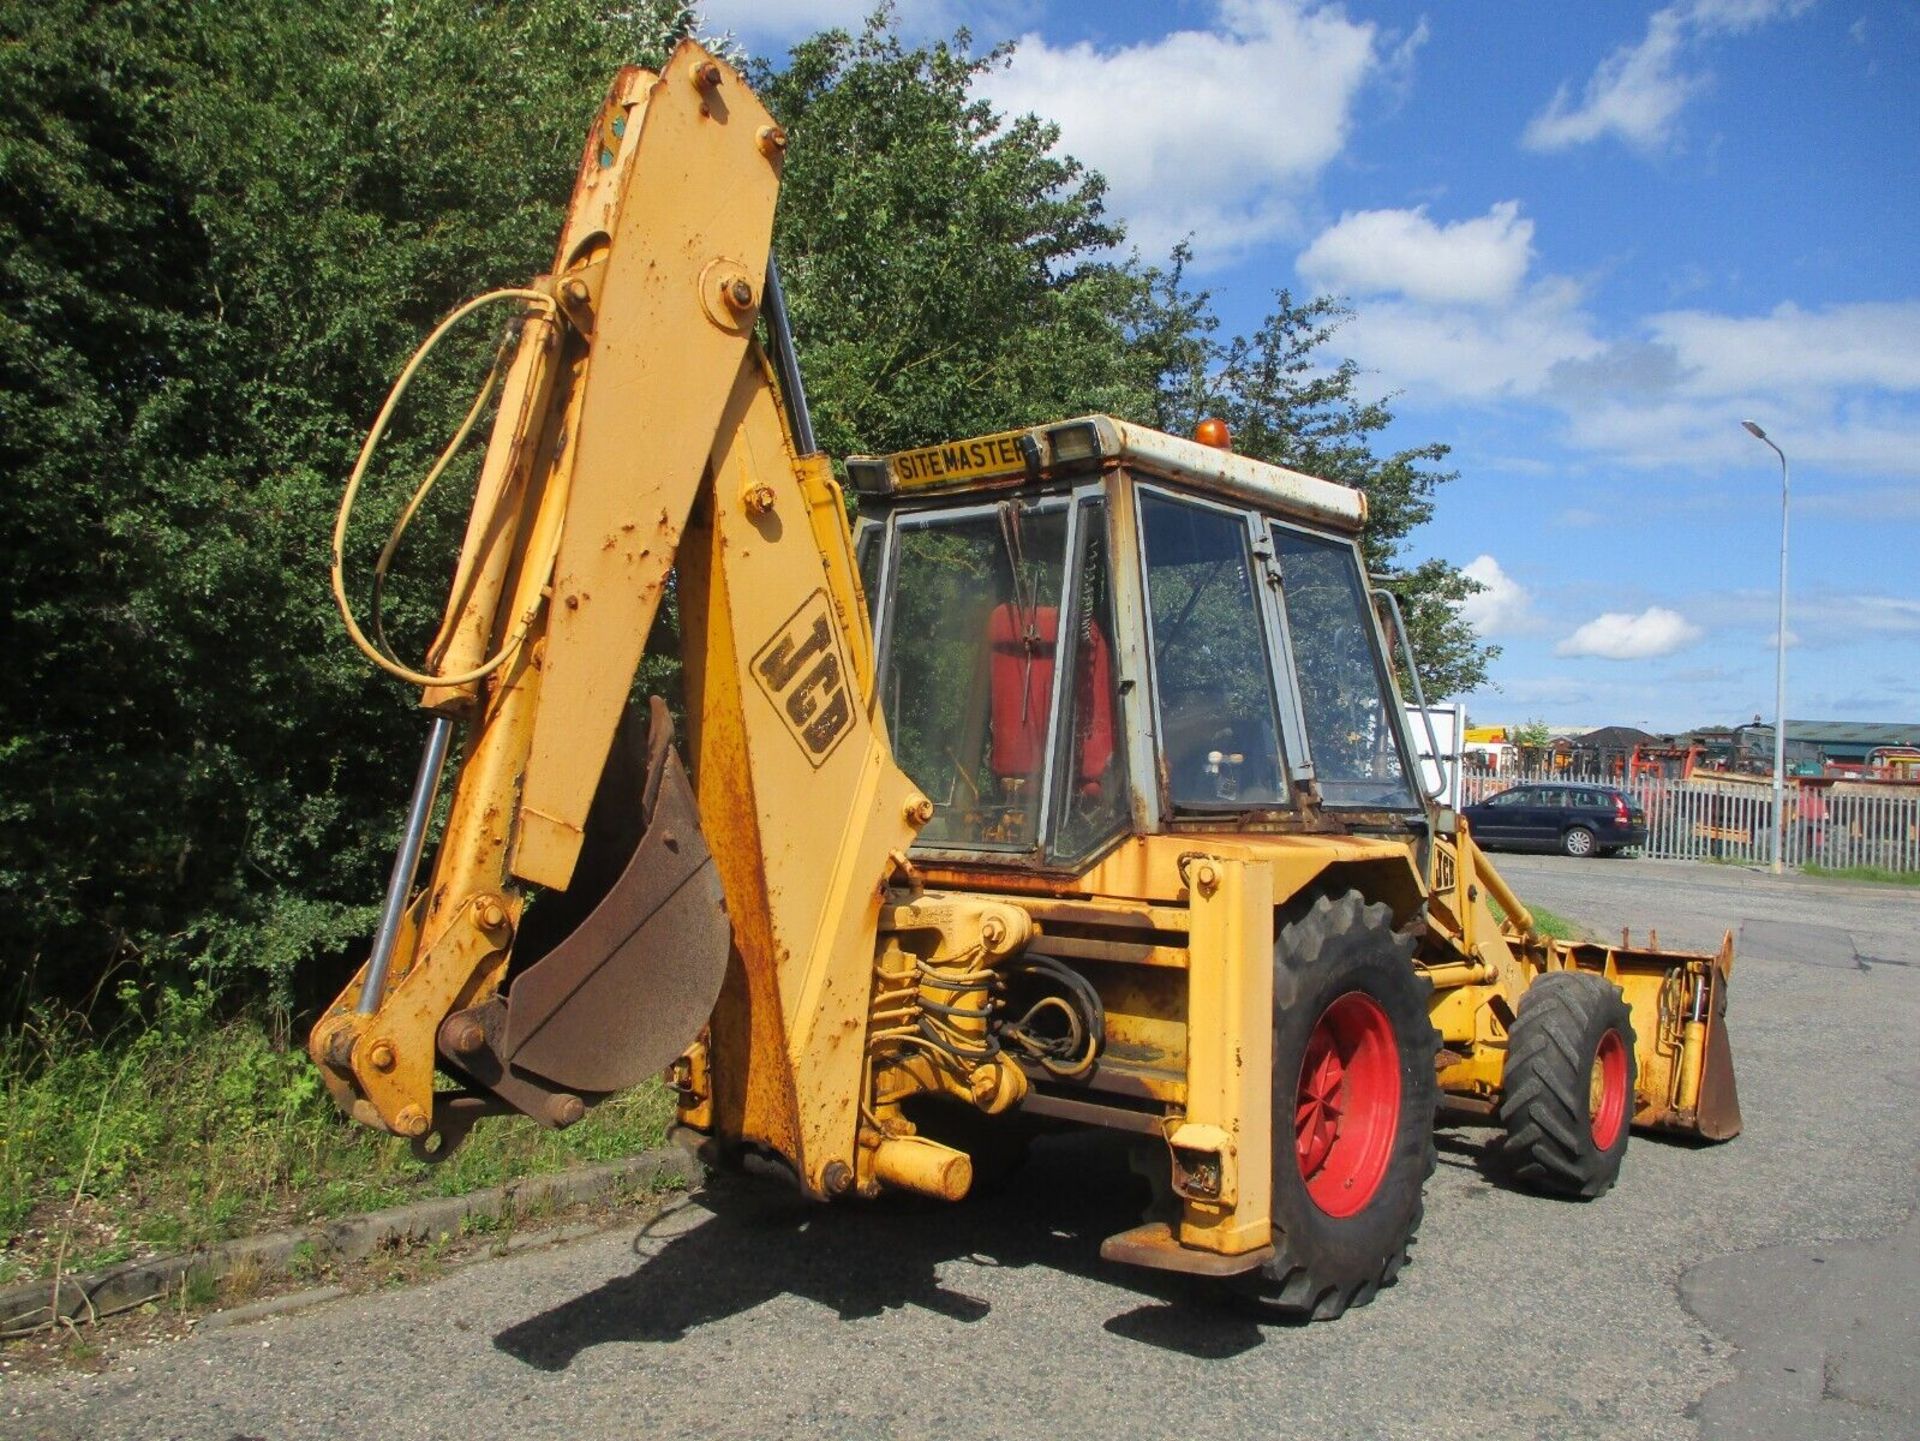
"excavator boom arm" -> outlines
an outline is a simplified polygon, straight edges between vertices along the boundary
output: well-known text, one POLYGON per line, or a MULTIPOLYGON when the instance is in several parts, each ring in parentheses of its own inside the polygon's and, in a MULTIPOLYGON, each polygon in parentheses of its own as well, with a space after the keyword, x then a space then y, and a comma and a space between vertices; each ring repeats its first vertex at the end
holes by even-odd
POLYGON ((397 917, 390 964, 364 968, 315 1028, 310 1047, 339 1103, 358 1118, 421 1140, 486 1110, 516 1109, 556 1126, 683 1052, 706 1021, 745 1062, 718 1075, 713 1099, 729 1134, 770 1147, 822 1193, 830 1165, 852 1163, 871 967, 883 885, 922 817, 918 793, 893 763, 873 694, 871 641, 840 493, 824 457, 799 454, 754 329, 762 304, 785 135, 727 66, 689 42, 656 75, 632 69, 618 76, 589 138, 552 275, 538 284, 555 303, 526 321, 508 372, 450 602, 431 657, 439 675, 462 676, 487 654, 509 653, 489 677, 428 687, 422 703, 466 732, 445 832, 430 879, 397 917), (677 587, 693 785, 681 770, 664 706, 629 706, 642 649, 669 586, 677 587), (435 1091, 436 1067, 468 1082, 464 1092, 435 1091))

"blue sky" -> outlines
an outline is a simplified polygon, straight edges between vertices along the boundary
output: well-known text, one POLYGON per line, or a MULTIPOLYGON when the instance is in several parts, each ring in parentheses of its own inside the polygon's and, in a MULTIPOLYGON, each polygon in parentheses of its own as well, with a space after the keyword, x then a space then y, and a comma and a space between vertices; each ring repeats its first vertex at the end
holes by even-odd
MULTIPOLYGON (((1668 6, 1199 0, 1170 3, 902 0, 902 27, 918 38, 969 26, 978 44, 1017 39, 1013 62, 985 85, 1002 110, 1039 112, 1062 125, 1063 148, 1109 176, 1112 208, 1148 260, 1189 234, 1226 326, 1250 330, 1276 286, 1347 296, 1357 315, 1336 341, 1399 413, 1388 443, 1447 442, 1460 475, 1415 543, 1489 582, 1469 613, 1502 648, 1492 688, 1466 698, 1476 723, 1542 718, 1557 726, 1628 724, 1662 730, 1773 715, 1779 521, 1779 462, 1738 423, 1757 419, 1793 465, 1787 710, 1796 718, 1920 722, 1920 9, 1902 0, 1678 0, 1668 6)), ((762 55, 829 24, 858 25, 867 0, 710 0, 707 19, 762 55)))

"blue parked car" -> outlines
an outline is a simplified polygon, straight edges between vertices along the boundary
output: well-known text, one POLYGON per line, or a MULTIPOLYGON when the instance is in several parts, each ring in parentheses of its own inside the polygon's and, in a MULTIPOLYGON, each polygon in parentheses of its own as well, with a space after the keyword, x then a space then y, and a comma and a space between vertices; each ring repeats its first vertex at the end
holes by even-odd
POLYGON ((1556 850, 1575 857, 1606 855, 1645 843, 1648 831, 1645 812, 1630 794, 1618 788, 1602 785, 1566 783, 1534 783, 1518 785, 1461 810, 1475 842, 1486 849, 1556 850))

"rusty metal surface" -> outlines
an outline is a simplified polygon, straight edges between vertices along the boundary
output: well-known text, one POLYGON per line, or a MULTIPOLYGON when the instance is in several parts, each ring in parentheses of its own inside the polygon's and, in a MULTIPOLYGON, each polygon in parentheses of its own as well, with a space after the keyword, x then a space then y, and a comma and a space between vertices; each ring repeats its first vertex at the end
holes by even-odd
MULTIPOLYGON (((480 1088, 483 1105, 477 1114, 522 1113, 548 1128, 561 1128, 574 1123, 585 1114, 586 1098, 534 1076, 511 1069, 503 1058, 508 1008, 497 996, 480 1006, 453 1014, 441 1027, 438 1044, 450 1066, 480 1088)), ((435 1095, 433 1129, 442 1135, 442 1153, 457 1144, 471 1123, 462 1124, 462 1115, 473 1108, 455 1104, 464 1098, 441 1092, 435 1095)))
MULTIPOLYGON (((1237 857, 1201 855, 1191 865, 1193 931, 1186 1014, 1186 1107, 1178 1129, 1169 1138, 1170 1148, 1206 1152, 1217 1177, 1210 1188, 1187 1188, 1177 1237, 1182 1245, 1238 1257, 1270 1247, 1271 1143, 1275 1134, 1273 1066, 1275 1005, 1284 1003, 1274 980, 1276 878, 1273 866, 1237 857)), ((1285 1117, 1278 1133, 1291 1135, 1285 1117)))
POLYGON ((1253 1250, 1230 1255, 1198 1250, 1182 1245, 1166 1221, 1152 1221, 1108 1237, 1102 1242, 1099 1254, 1103 1260, 1207 1277, 1225 1278, 1256 1270, 1274 1257, 1274 1247, 1269 1243, 1253 1250))
POLYGON ((750 334, 768 258, 782 153, 761 147, 758 137, 773 121, 737 74, 690 42, 678 47, 647 95, 644 124, 623 143, 635 151, 611 219, 588 363, 577 388, 578 408, 567 430, 572 484, 552 575, 542 704, 535 718, 520 795, 513 867, 519 878, 558 889, 569 885, 599 775, 680 542, 743 365, 749 366, 750 334))
POLYGON ((756 352, 742 372, 717 429, 708 485, 676 557, 690 750, 702 822, 721 874, 737 948, 711 1027, 712 1122, 720 1135, 767 1146, 787 1156, 810 1194, 829 1195, 839 1167, 854 1169, 878 916, 884 892, 923 820, 923 796, 893 760, 878 709, 858 693, 860 634, 842 634, 840 619, 861 609, 845 516, 798 469, 770 374, 756 352), (826 648, 790 673, 773 661, 794 617, 826 620, 826 648), (764 486, 772 505, 755 500, 764 486))
POLYGON ((346 1014, 346 997, 316 1026, 309 1045, 317 1063, 347 1084, 330 1087, 355 1118, 415 1139, 430 1130, 433 1103, 435 1033, 450 1008, 504 955, 513 934, 507 910, 498 898, 482 892, 460 905, 437 938, 404 973, 396 976, 375 1015, 346 1014))
POLYGON ((1022 1113, 1160 1138, 1165 1137, 1165 1112, 1126 1109, 1048 1091, 1032 1090, 1020 1106, 1022 1113))
POLYGON ((1358 532, 1368 515, 1365 495, 1358 490, 1207 444, 1097 414, 1071 418, 1029 429, 961 439, 894 455, 849 457, 868 469, 884 463, 893 492, 989 490, 1009 484, 1036 484, 1056 476, 1124 465, 1182 485, 1343 532, 1358 532), (1078 444, 1072 451, 1058 448, 1057 441, 1070 434, 1078 444))
POLYGON ((577 929, 510 980, 502 1060, 572 1091, 606 1092, 630 1086, 663 1068, 695 1038, 711 1012, 725 973, 730 935, 718 874, 701 833, 691 787, 672 745, 672 725, 663 702, 652 699, 645 753, 636 768, 630 742, 616 748, 626 753, 621 764, 610 764, 595 807, 609 816, 617 843, 623 816, 638 815, 642 832, 624 867, 577 929))
POLYGON ((1697 1109, 1697 1133, 1706 1139, 1720 1141, 1732 1139, 1741 1132, 1742 1123, 1726 1016, 1728 979, 1725 971, 1716 963, 1714 970, 1713 999, 1697 1109))

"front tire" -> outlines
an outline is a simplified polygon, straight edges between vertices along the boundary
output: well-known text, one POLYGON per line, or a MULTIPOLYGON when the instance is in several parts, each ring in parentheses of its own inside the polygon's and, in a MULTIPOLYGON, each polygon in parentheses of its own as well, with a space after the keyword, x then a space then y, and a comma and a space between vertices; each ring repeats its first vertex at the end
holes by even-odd
POLYGON ((1568 856, 1578 858, 1589 858, 1595 854, 1596 846, 1594 833, 1582 826, 1573 826, 1566 831, 1562 839, 1563 850, 1568 856))
POLYGON ((1322 898, 1282 929, 1276 944, 1273 1078, 1272 1217, 1274 1257, 1244 1282, 1265 1309, 1325 1321, 1369 1300, 1401 1269, 1423 1214, 1422 1187, 1435 1166, 1434 1125, 1438 1034, 1428 1021, 1429 986, 1411 967, 1413 941, 1394 934, 1390 909, 1353 892, 1322 898))
POLYGON ((1635 1044, 1629 1009, 1619 990, 1598 974, 1558 970, 1539 977, 1524 994, 1509 1041, 1499 1116, 1507 1133, 1503 1150, 1516 1178, 1538 1190, 1584 1199, 1600 1196, 1616 1182, 1628 1143, 1636 1077, 1635 1044))

